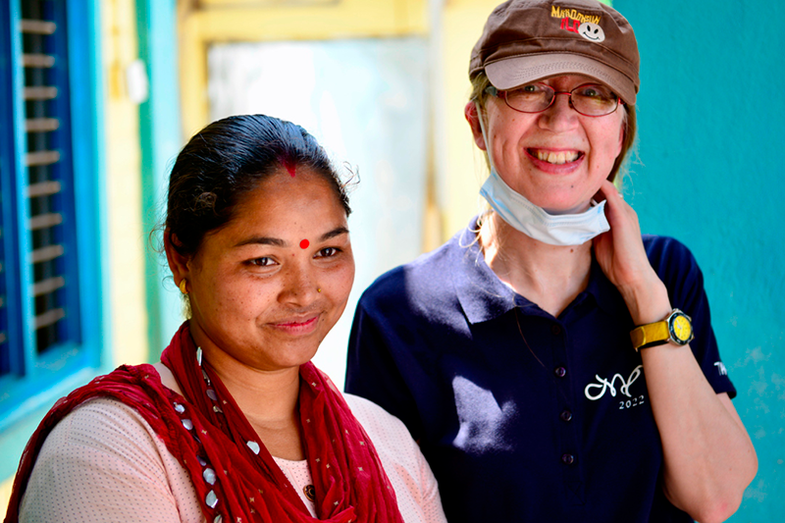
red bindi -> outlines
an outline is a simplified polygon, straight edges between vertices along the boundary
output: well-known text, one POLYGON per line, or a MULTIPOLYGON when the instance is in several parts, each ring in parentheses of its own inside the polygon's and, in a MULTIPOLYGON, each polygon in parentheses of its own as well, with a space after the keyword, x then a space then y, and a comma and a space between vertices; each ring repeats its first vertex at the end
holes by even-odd
POLYGON ((309 241, 310 240, 304 239, 299 243, 300 248, 304 249, 308 248, 310 244, 309 241))
POLYGON ((295 177, 296 171, 296 165, 294 162, 287 160, 283 161, 285 167, 291 176, 291 177, 295 177))

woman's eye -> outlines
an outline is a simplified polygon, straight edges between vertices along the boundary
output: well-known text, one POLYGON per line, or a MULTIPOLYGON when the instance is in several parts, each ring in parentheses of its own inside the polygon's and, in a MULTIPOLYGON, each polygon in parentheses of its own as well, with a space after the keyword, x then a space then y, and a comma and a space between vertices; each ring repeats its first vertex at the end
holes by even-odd
POLYGON ((506 92, 507 100, 537 100, 547 95, 547 89, 541 85, 537 84, 528 84, 506 92))
POLYGON ((601 86, 593 85, 587 85, 581 87, 577 90, 577 94, 583 97, 601 100, 609 100, 614 98, 613 93, 609 90, 601 86))
POLYGON ((543 89, 540 85, 536 84, 528 84, 509 91, 509 93, 515 96, 525 96, 538 95, 542 93, 543 89))
POLYGON ((317 252, 316 257, 331 257, 336 255, 340 252, 338 248, 332 247, 327 247, 317 252))
POLYGON ((250 264, 257 266, 264 267, 269 266, 274 264, 274 260, 272 258, 266 257, 262 257, 260 258, 256 258, 249 261, 250 264))

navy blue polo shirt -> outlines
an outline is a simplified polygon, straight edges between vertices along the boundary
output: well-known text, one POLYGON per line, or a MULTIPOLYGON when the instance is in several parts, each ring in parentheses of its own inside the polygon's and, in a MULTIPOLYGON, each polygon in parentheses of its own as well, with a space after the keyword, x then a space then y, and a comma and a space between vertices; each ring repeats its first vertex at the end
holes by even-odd
MULTIPOLYGON (((629 334, 634 325, 621 295, 594 262, 588 286, 556 319, 502 283, 485 262, 475 236, 476 221, 437 250, 385 274, 367 289, 358 304, 350 339, 346 391, 366 397, 402 419, 420 445, 437 478, 446 514, 450 523, 491 521, 564 522, 646 522, 693 521, 667 501, 660 486, 663 457, 658 430, 654 421, 640 355, 633 350, 629 334)), ((668 288, 672 304, 693 318, 695 337, 690 346, 714 391, 736 394, 719 357, 700 271, 691 253, 681 243, 666 237, 644 236, 644 244, 651 263, 668 288)))

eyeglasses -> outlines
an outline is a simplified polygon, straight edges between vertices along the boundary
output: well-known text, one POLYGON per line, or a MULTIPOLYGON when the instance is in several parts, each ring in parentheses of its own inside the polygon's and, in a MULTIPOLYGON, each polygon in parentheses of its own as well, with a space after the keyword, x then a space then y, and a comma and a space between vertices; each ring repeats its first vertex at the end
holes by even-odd
POLYGON ((502 98, 509 107, 519 112, 528 113, 537 113, 546 111, 554 102, 558 94, 568 94, 570 106, 577 112, 585 116, 594 117, 604 116, 613 113, 623 101, 607 87, 596 84, 583 84, 570 91, 556 91, 548 85, 539 83, 525 85, 511 90, 500 91, 491 85, 485 91, 492 96, 502 98))

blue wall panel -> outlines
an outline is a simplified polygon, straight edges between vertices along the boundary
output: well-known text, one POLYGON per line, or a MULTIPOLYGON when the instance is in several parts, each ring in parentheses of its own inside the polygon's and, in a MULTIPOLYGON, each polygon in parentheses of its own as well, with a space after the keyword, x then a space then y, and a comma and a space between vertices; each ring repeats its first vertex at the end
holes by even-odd
POLYGON ((632 165, 632 173, 625 183, 626 196, 638 212, 644 232, 672 235, 690 246, 703 269, 712 309, 713 322, 723 359, 740 395, 733 401, 752 438, 760 461, 758 475, 746 492, 741 509, 730 521, 779 521, 785 511, 785 289, 782 230, 785 219, 785 168, 781 157, 785 141, 785 69, 784 2, 759 2, 696 0, 688 3, 680 0, 614 0, 613 5, 630 20, 638 38, 642 58, 640 95, 638 101, 640 163, 632 165))

